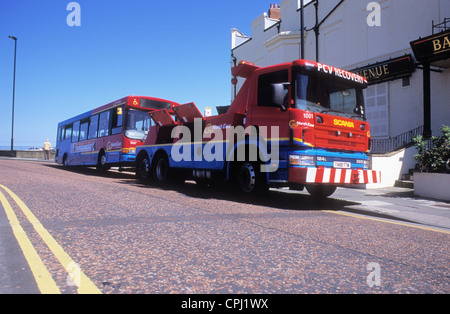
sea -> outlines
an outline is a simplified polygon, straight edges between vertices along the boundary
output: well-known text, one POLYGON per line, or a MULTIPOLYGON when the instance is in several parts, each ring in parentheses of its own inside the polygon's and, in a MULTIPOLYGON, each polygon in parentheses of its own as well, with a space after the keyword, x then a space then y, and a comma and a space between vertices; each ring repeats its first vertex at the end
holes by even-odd
MULTIPOLYGON (((14 145, 14 150, 27 150, 32 148, 36 148, 37 147, 41 148, 43 147, 38 145, 36 146, 31 146, 33 145, 27 146, 18 146, 14 145)), ((11 146, 10 145, 8 146, 0 146, 0 152, 1 150, 5 150, 10 151, 11 150, 11 146)))

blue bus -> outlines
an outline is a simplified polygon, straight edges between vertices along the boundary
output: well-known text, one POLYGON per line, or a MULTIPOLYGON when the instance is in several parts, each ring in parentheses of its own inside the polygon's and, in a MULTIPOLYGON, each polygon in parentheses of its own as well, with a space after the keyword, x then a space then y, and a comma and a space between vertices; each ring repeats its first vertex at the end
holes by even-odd
POLYGON ((164 109, 171 111, 173 107, 179 105, 174 102, 158 98, 139 96, 128 96, 62 122, 58 124, 55 162, 64 166, 95 166, 100 170, 106 170, 112 167, 134 167, 136 156, 136 147, 144 144, 153 122, 149 115, 152 111, 164 109))

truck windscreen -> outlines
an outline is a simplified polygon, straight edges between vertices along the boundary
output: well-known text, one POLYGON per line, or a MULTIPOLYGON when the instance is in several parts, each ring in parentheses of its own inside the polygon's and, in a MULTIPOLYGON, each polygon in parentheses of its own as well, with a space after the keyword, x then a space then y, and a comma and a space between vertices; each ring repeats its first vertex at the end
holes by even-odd
POLYGON ((300 72, 295 72, 295 108, 314 112, 334 114, 350 118, 364 119, 364 100, 362 92, 362 88, 355 87, 354 84, 345 84, 322 75, 312 75, 312 73, 307 74, 300 72))

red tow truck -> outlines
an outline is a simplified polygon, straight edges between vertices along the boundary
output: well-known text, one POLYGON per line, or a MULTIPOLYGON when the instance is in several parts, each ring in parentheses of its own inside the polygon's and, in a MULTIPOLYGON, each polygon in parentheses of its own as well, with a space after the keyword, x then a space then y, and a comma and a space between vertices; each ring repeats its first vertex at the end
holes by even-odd
POLYGON ((216 116, 204 117, 194 103, 174 106, 171 111, 164 109, 149 113, 154 122, 144 145, 137 148, 136 171, 137 178, 143 182, 152 180, 158 184, 166 183, 172 179, 181 181, 190 178, 201 184, 228 182, 245 193, 263 191, 270 187, 289 187, 296 190, 306 189, 312 196, 327 197, 333 194, 337 187, 359 184, 380 183, 381 173, 369 169, 370 127, 365 117, 363 91, 367 86, 367 80, 359 75, 327 65, 306 60, 296 60, 292 62, 262 68, 244 61, 232 69, 233 81, 238 77, 246 79, 227 112, 216 116))

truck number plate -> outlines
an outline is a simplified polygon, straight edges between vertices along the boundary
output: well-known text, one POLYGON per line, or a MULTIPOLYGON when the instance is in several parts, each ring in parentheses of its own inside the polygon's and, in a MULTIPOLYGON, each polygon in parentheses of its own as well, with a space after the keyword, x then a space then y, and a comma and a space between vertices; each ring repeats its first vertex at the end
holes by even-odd
POLYGON ((335 161, 334 164, 334 168, 343 169, 350 169, 351 167, 351 163, 349 162, 343 162, 335 161))

